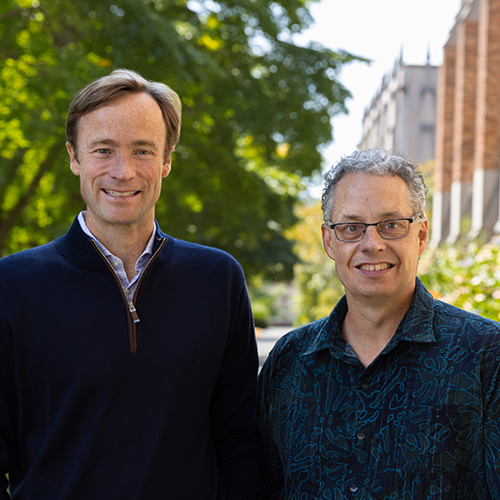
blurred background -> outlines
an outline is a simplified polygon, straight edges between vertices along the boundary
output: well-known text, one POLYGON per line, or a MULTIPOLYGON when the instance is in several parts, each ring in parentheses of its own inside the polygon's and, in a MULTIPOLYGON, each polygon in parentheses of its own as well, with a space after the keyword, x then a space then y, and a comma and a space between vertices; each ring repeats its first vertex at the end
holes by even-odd
POLYGON ((332 264, 321 249, 321 172, 357 148, 387 147, 411 156, 421 164, 430 188, 428 210, 433 239, 421 262, 420 275, 427 286, 443 300, 497 320, 500 312, 499 214, 500 98, 495 71, 500 71, 500 0, 275 0, 82 0, 1 0, 0 11, 0 256, 45 243, 64 233, 83 206, 77 178, 71 174, 65 146, 64 125, 69 105, 78 89, 115 68, 129 68, 149 79, 165 82, 178 92, 183 102, 183 129, 157 210, 157 218, 162 229, 172 236, 224 249, 243 264, 260 337, 274 338, 292 327, 328 314, 343 292, 332 264))

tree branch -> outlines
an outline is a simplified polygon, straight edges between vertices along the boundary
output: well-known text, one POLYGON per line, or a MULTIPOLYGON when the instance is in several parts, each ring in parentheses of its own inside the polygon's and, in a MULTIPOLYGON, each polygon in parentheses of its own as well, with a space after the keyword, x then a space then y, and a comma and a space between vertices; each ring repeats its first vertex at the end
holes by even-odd
POLYGON ((34 195, 44 174, 50 169, 57 156, 57 147, 53 145, 46 159, 42 163, 37 174, 24 194, 18 201, 14 208, 9 212, 5 220, 0 222, 0 249, 4 248, 5 241, 8 235, 14 226, 18 218, 22 212, 29 203, 34 195))

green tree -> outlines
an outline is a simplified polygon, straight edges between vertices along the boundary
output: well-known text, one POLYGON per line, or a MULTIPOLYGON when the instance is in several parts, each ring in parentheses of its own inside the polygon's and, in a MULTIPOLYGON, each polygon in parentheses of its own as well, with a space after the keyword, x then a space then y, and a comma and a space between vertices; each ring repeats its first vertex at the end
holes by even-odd
POLYGON ((286 234, 294 243, 295 252, 300 260, 295 266, 295 277, 294 282, 297 292, 297 306, 295 323, 299 325, 307 323, 328 315, 344 293, 343 287, 337 276, 334 263, 327 255, 323 248, 321 231, 322 219, 321 202, 310 202, 297 206, 296 211, 299 222, 286 234))
POLYGON ((156 214, 161 226, 174 236, 226 249, 241 262, 248 274, 259 274, 273 279, 290 278, 295 258, 290 244, 283 232, 295 222, 292 208, 302 187, 302 179, 319 171, 322 160, 317 148, 331 140, 330 117, 345 110, 345 100, 351 95, 337 80, 339 70, 347 63, 362 59, 343 52, 336 53, 315 44, 306 47, 296 46, 292 36, 309 26, 308 0, 284 0, 267 3, 255 0, 123 0, 115 3, 110 0, 86 0, 80 3, 63 0, 6 0, 0 8, 0 248, 4 254, 43 243, 64 232, 77 211, 83 207, 78 192, 78 181, 69 171, 64 144, 64 123, 67 108, 77 89, 114 68, 125 67, 141 72, 146 78, 166 82, 180 94, 184 106, 182 138, 173 158, 173 170, 166 180, 156 214))

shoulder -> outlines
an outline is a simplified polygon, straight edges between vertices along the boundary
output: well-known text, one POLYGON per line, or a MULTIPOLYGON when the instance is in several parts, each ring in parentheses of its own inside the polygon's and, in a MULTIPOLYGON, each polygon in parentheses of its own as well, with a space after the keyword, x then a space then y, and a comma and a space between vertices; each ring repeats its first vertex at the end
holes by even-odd
POLYGON ((59 270, 67 271, 68 268, 95 269, 95 265, 89 265, 89 261, 96 260, 100 263, 96 252, 92 251, 90 240, 82 230, 76 217, 74 222, 65 234, 46 244, 10 255, 0 259, 0 274, 5 273, 14 278, 19 275, 30 278, 34 278, 44 273, 53 273, 59 270))
POLYGON ((160 234, 166 239, 166 243, 162 253, 164 259, 168 259, 169 263, 179 266, 186 266, 198 270, 204 270, 208 272, 212 270, 224 270, 238 274, 242 274, 242 267, 230 254, 222 250, 212 247, 186 241, 172 237, 163 233, 160 234))
POLYGON ((305 351, 309 346, 313 340, 317 338, 318 333, 324 329, 329 318, 328 316, 322 318, 294 329, 286 334, 278 340, 275 346, 276 351, 291 350, 305 351))
POLYGON ((292 365, 305 354, 312 350, 316 351, 326 347, 329 341, 329 337, 327 325, 329 320, 328 316, 292 330, 279 339, 271 351, 264 365, 263 371, 272 372, 275 370, 281 370, 292 365))
POLYGON ((162 251, 154 263, 154 272, 159 273, 173 283, 182 284, 183 287, 196 287, 200 290, 210 290, 211 296, 219 294, 221 298, 228 292, 232 298, 236 298, 247 295, 245 274, 240 264, 227 252, 211 247, 189 242, 164 235, 166 241, 162 251))
POLYGON ((480 365, 485 369, 497 371, 499 366, 497 361, 500 357, 500 323, 480 316, 474 313, 462 310, 449 304, 436 300, 434 305, 433 328, 436 340, 442 346, 447 346, 448 356, 462 358, 461 364, 466 364, 465 360, 469 359, 474 364, 480 365))
POLYGON ((222 250, 212 247, 194 243, 178 239, 172 238, 173 240, 175 250, 182 256, 189 258, 194 258, 201 259, 204 261, 220 261, 239 265, 235 259, 228 253, 222 250))
POLYGON ((18 307, 24 300, 29 304, 31 300, 36 300, 37 289, 40 294, 39 285, 43 283, 52 283, 54 280, 54 271, 58 266, 54 264, 57 260, 58 253, 53 242, 42 246, 22 251, 5 257, 0 260, 0 304, 4 304, 4 308, 0 307, 1 315, 9 314, 14 307, 18 307))
POLYGON ((486 318, 472 312, 466 311, 444 302, 435 299, 434 304, 434 324, 437 329, 445 329, 459 333, 464 331, 469 332, 500 334, 500 323, 496 321, 486 318))
POLYGON ((472 312, 466 311, 457 307, 432 297, 421 282, 417 279, 417 287, 411 312, 409 322, 421 328, 431 328, 437 339, 445 340, 447 342, 455 342, 463 340, 467 342, 476 337, 480 337, 491 336, 500 338, 500 322, 485 318, 472 312))
POLYGON ((51 242, 41 246, 29 249, 13 254, 7 256, 0 259, 0 274, 6 273, 9 274, 14 273, 25 274, 45 267, 50 263, 60 258, 60 254, 57 250, 57 239, 51 242))

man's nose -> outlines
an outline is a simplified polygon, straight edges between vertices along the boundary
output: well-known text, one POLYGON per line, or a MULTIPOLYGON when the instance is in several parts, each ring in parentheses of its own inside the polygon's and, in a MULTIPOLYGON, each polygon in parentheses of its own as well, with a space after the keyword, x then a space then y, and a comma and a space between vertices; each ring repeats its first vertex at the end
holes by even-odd
POLYGON ((133 161, 128 155, 124 154, 119 154, 116 158, 110 171, 110 175, 114 178, 121 180, 127 180, 135 176, 135 170, 134 166, 133 161))
POLYGON ((385 245, 385 240, 381 236, 378 231, 377 227, 373 225, 366 228, 364 236, 360 243, 363 250, 370 251, 374 251, 379 249, 385 245))

